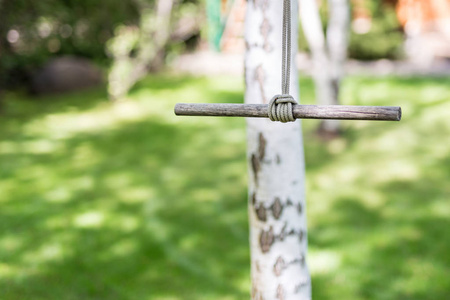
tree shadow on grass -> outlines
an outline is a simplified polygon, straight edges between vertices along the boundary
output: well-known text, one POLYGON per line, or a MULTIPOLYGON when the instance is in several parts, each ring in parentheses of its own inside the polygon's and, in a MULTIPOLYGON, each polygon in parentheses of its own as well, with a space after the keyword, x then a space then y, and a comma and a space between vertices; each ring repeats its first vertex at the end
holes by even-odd
POLYGON ((430 177, 425 171, 424 176, 414 181, 391 181, 379 186, 379 191, 384 197, 384 206, 368 206, 359 199, 341 198, 335 201, 330 214, 309 232, 309 245, 317 251, 330 251, 339 257, 339 265, 329 271, 316 273, 313 277, 313 297, 320 300, 335 299, 446 299, 450 285, 450 278, 446 275, 450 269, 450 240, 448 233, 450 222, 448 216, 450 190, 446 187, 434 190, 429 188, 441 186, 436 178, 430 177))
POLYGON ((360 262, 359 267, 369 271, 361 280, 359 291, 360 298, 371 299, 447 299, 450 279, 447 275, 450 268, 450 261, 448 253, 450 246, 450 238, 448 238, 448 228, 450 228, 450 220, 441 217, 431 218, 423 217, 412 220, 393 222, 393 226, 398 227, 400 232, 391 243, 382 244, 372 248, 370 252, 370 259, 360 262), (407 228, 402 231, 400 228, 407 228))

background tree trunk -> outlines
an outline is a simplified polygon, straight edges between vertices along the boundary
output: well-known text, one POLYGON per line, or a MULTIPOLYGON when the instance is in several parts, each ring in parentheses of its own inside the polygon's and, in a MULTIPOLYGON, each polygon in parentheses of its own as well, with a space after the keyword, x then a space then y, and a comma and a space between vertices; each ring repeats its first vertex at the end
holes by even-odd
MULTIPOLYGON (((348 40, 350 21, 350 9, 348 0, 328 0, 329 6, 329 19, 327 29, 327 41, 330 65, 329 69, 331 76, 332 104, 339 105, 339 93, 341 80, 344 74, 344 66, 347 56, 348 40)), ((339 123, 335 120, 324 120, 322 123, 322 127, 325 132, 338 133, 340 128, 339 123)))
MULTIPOLYGON (((266 119, 247 119, 248 131, 249 193, 249 207, 252 286, 252 299, 284 299, 311 299, 311 282, 306 262, 307 248, 307 234, 304 181, 304 162, 302 136, 300 121, 284 124, 266 119)), ((245 30, 246 51, 245 66, 246 93, 245 98, 246 103, 268 103, 272 96, 281 92, 281 68, 282 0, 248 1, 245 30)), ((299 99, 298 76, 293 59, 291 69, 291 94, 295 99, 299 99)), ((292 17, 292 40, 297 41, 298 15, 294 13, 292 17)), ((296 0, 292 0, 292 11, 298 12, 298 4, 296 0)), ((294 41, 292 57, 297 53, 297 45, 294 41)))
MULTIPOLYGON (((313 75, 315 83, 318 103, 322 105, 339 105, 339 88, 341 79, 343 75, 344 64, 347 56, 348 40, 348 31, 350 15, 348 0, 329 0, 329 22, 327 30, 326 40, 323 30, 322 22, 320 18, 319 8, 316 0, 300 0, 300 11, 302 26, 311 51, 313 63, 313 75)), ((322 120, 319 130, 319 133, 332 137, 338 135, 340 130, 340 123, 336 120, 322 120)))
POLYGON ((148 73, 151 68, 155 68, 162 65, 160 60, 164 59, 164 49, 170 37, 170 32, 171 18, 174 2, 174 0, 158 0, 156 3, 156 9, 149 4, 147 0, 134 0, 141 14, 141 18, 137 36, 133 37, 137 33, 133 33, 133 29, 126 29, 114 39, 110 50, 114 57, 114 62, 109 73, 108 82, 108 91, 110 99, 114 100, 125 97, 133 86, 148 73), (132 57, 133 50, 136 50, 136 55, 132 57))
MULTIPOLYGON (((305 36, 308 42, 312 57, 313 67, 313 78, 314 78, 317 102, 322 105, 333 105, 338 104, 338 100, 334 91, 333 83, 331 75, 330 65, 330 61, 324 35, 322 23, 320 16, 318 4, 316 0, 300 0, 300 11, 301 21, 305 36)), ((325 130, 325 131, 334 133, 339 131, 339 121, 335 120, 323 120, 321 124, 319 131, 325 130)))

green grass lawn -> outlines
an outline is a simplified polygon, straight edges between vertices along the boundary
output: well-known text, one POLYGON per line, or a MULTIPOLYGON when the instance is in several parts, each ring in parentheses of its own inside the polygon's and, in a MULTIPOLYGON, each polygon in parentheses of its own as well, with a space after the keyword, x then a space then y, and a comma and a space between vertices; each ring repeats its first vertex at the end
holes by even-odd
MULTIPOLYGON (((45 300, 134 299, 138 300, 201 299, 249 299, 250 282, 249 264, 245 146, 245 120, 238 118, 175 117, 172 112, 175 102, 242 102, 243 85, 240 78, 195 78, 165 75, 149 77, 135 88, 128 101, 110 104, 101 90, 35 99, 8 93, 0 120, 0 300, 45 300)), ((343 88, 343 105, 402 105, 404 119, 400 122, 345 121, 343 137, 327 143, 321 141, 314 133, 318 121, 308 120, 303 122, 306 159, 309 237, 309 263, 312 275, 314 300, 399 299, 449 299, 450 280, 450 78, 369 78, 353 77, 345 80, 343 88)), ((302 103, 314 103, 313 85, 310 79, 301 79, 302 103)))

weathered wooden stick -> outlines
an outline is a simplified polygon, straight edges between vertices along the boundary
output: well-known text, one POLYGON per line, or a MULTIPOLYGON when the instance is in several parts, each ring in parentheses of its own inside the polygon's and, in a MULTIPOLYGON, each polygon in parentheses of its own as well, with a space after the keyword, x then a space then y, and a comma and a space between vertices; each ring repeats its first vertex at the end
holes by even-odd
MULTIPOLYGON (((293 111, 294 117, 298 119, 331 119, 354 120, 368 120, 391 121, 401 121, 401 108, 388 106, 356 106, 334 105, 293 105, 293 111)), ((189 103, 178 103, 175 107, 175 114, 181 116, 216 116, 239 117, 249 117, 268 118, 268 104, 211 104, 189 103)))

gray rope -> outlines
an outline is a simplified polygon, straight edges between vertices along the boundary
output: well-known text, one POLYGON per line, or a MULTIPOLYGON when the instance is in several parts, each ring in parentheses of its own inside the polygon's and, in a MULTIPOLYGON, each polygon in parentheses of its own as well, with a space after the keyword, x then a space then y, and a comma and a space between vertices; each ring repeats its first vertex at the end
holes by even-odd
POLYGON ((289 94, 290 76, 291 49, 291 5, 290 0, 284 0, 283 7, 283 23, 282 46, 282 94, 289 94))
POLYGON ((270 120, 274 121, 289 122, 295 121, 292 111, 292 105, 297 103, 293 97, 289 95, 290 81, 291 52, 291 4, 290 0, 284 0, 283 5, 283 21, 282 44, 282 95, 275 95, 269 103, 268 113, 270 120))

